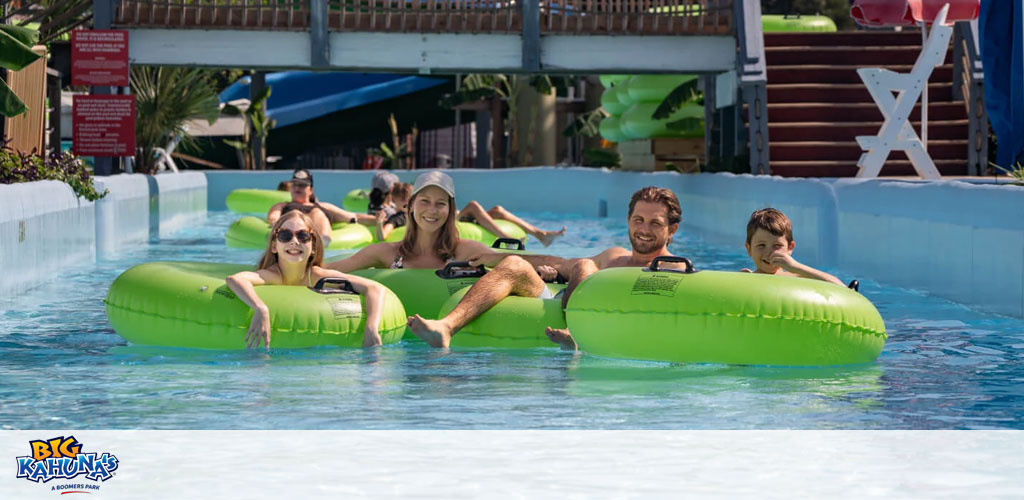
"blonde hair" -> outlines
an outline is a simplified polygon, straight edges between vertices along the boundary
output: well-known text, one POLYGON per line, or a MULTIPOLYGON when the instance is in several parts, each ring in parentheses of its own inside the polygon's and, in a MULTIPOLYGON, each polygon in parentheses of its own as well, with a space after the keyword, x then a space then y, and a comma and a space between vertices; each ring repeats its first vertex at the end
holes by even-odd
MULTIPOLYGON (((460 238, 456 221, 455 199, 448 195, 449 207, 449 212, 444 224, 434 244, 434 253, 444 261, 453 258, 460 238)), ((420 190, 409 199, 407 208, 408 226, 404 237, 399 247, 399 255, 406 256, 417 256, 416 242, 418 234, 418 226, 413 211, 414 201, 424 190, 420 190)))
POLYGON ((278 254, 272 251, 275 238, 284 223, 292 219, 298 218, 302 220, 311 235, 312 247, 312 252, 306 262, 306 268, 307 272, 312 266, 322 266, 324 257, 324 251, 323 242, 319 233, 313 229, 313 222, 307 215, 297 210, 293 210, 281 215, 272 228, 269 234, 267 248, 257 264, 257 269, 262 270, 278 264, 278 254))

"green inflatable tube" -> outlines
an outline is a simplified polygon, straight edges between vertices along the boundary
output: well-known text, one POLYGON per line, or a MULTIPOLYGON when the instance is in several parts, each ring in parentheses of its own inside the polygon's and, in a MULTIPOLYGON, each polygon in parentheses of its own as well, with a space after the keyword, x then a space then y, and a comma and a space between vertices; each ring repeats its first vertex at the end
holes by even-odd
MULTIPOLYGON (((409 316, 416 314, 428 319, 437 319, 441 307, 450 296, 461 289, 469 287, 479 279, 479 275, 461 276, 448 276, 442 277, 437 270, 427 269, 365 269, 352 272, 352 274, 368 278, 383 284, 391 290, 401 299, 405 309, 405 313, 409 316)), ((409 339, 417 339, 410 333, 405 333, 409 339)))
POLYGON ((260 189, 235 189, 225 199, 226 207, 232 212, 248 214, 267 214, 272 206, 278 203, 287 202, 291 201, 291 195, 288 191, 284 191, 260 189))
POLYGON ((599 131, 602 138, 609 141, 618 143, 630 139, 621 131, 621 121, 620 117, 612 115, 604 118, 599 125, 599 131))
POLYGON ((837 32, 837 27, 832 19, 828 17, 819 15, 803 16, 761 15, 763 32, 837 32))
POLYGON ((627 90, 631 100, 637 103, 652 102, 660 104, 674 89, 683 84, 697 79, 697 75, 666 74, 668 75, 637 75, 631 78, 628 85, 627 90))
POLYGON ((704 109, 703 105, 692 103, 685 104, 668 118, 663 120, 655 120, 651 118, 660 103, 650 102, 636 104, 623 114, 620 120, 620 129, 623 135, 632 139, 642 139, 660 137, 704 137, 704 109), (681 130, 670 129, 666 124, 685 118, 697 119, 694 126, 681 130))
POLYGON ((614 94, 614 95, 622 106, 629 107, 636 103, 629 94, 628 89, 632 79, 628 79, 618 84, 614 88, 619 89, 614 94))
POLYGON ((342 205, 345 210, 360 213, 368 213, 369 197, 369 191, 364 189, 356 189, 347 193, 343 201, 342 205))
MULTIPOLYGON (((227 245, 234 248, 265 248, 268 242, 271 226, 262 218, 251 216, 244 216, 233 222, 226 231, 225 238, 227 245)), ((357 248, 373 243, 373 235, 368 227, 360 224, 337 223, 332 225, 332 240, 327 250, 339 250, 357 248)))
POLYGON ((618 94, 623 90, 618 87, 612 87, 604 91, 601 96, 601 105, 603 109, 613 116, 618 116, 629 107, 618 101, 618 94))
MULTIPOLYGON (((561 298, 546 299, 511 296, 506 298, 464 327, 451 338, 450 347, 464 347, 531 348, 556 346, 547 337, 544 332, 545 327, 566 328, 565 318, 561 308, 561 298)), ((467 288, 454 294, 445 301, 440 310, 438 316, 444 316, 452 310, 467 292, 467 288)), ((565 284, 549 284, 548 288, 554 293, 565 288, 565 284)))
MULTIPOLYGON (((489 246, 499 238, 477 224, 473 223, 459 221, 457 224, 460 238, 478 241, 489 246)), ((495 220, 495 224, 511 237, 517 239, 524 240, 528 237, 523 229, 514 223, 504 220, 495 220)), ((393 230, 384 241, 391 242, 396 242, 400 241, 404 238, 407 226, 403 226, 393 230)))
MULTIPOLYGON (((107 316, 116 333, 133 344, 212 349, 245 349, 244 340, 252 318, 252 310, 227 287, 224 279, 231 274, 254 268, 245 265, 189 262, 152 262, 135 266, 122 273, 110 287, 105 302, 107 316)), ((323 346, 361 347, 365 328, 364 302, 362 295, 346 293, 323 294, 302 286, 259 286, 254 289, 271 312, 271 346, 275 348, 297 348, 323 346)), ((402 303, 388 290, 379 331, 384 345, 401 341, 407 319, 402 303)))
POLYGON ((566 312, 568 326, 581 349, 593 354, 606 357, 686 363, 715 363, 750 365, 817 366, 869 363, 879 356, 887 337, 883 320, 873 305, 857 292, 834 284, 806 279, 734 272, 701 271, 691 274, 664 271, 654 272, 637 268, 614 268, 597 272, 582 282, 570 298, 566 312))
POLYGON ((614 74, 612 75, 599 75, 599 80, 602 85, 605 89, 609 89, 630 78, 630 75, 624 75, 614 74))

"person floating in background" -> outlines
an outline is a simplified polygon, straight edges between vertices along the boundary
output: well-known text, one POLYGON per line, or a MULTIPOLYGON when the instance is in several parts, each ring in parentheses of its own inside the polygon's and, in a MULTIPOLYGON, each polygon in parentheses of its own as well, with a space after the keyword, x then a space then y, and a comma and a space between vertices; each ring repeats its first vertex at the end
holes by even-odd
POLYGON ((390 194, 390 198, 392 202, 392 207, 379 211, 376 217, 376 236, 378 241, 384 241, 395 229, 405 226, 407 222, 407 205, 412 192, 413 186, 407 183, 397 182, 392 187, 390 194))

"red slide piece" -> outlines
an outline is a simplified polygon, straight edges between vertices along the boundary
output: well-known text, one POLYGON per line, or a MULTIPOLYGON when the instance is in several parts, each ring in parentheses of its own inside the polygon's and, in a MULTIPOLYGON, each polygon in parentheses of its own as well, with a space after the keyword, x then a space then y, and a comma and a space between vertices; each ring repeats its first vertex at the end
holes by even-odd
POLYGON ((916 24, 907 0, 856 0, 851 8, 851 15, 857 23, 866 26, 911 26, 916 24))
POLYGON ((978 17, 980 6, 980 0, 910 0, 909 3, 913 16, 916 21, 923 21, 928 24, 932 24, 935 18, 944 5, 949 4, 949 9, 946 19, 946 24, 950 25, 957 21, 967 21, 975 19, 978 17))

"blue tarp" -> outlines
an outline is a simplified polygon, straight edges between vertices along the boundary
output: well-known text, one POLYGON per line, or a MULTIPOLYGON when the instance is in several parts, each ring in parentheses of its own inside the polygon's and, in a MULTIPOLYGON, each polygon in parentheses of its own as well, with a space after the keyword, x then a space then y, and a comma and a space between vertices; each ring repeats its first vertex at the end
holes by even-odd
POLYGON ((989 121, 998 141, 996 164, 1004 168, 1011 168, 1024 151, 1024 31, 1024 2, 1008 0, 981 1, 979 17, 980 49, 985 77, 985 98, 989 121))
MULTIPOLYGON (((328 114, 404 95, 447 83, 444 79, 392 74, 328 73, 317 73, 305 71, 267 73, 266 84, 273 88, 268 103, 267 115, 276 121, 276 127, 282 127, 309 120, 328 114)), ((220 93, 220 102, 249 97, 249 77, 244 77, 220 93)))

